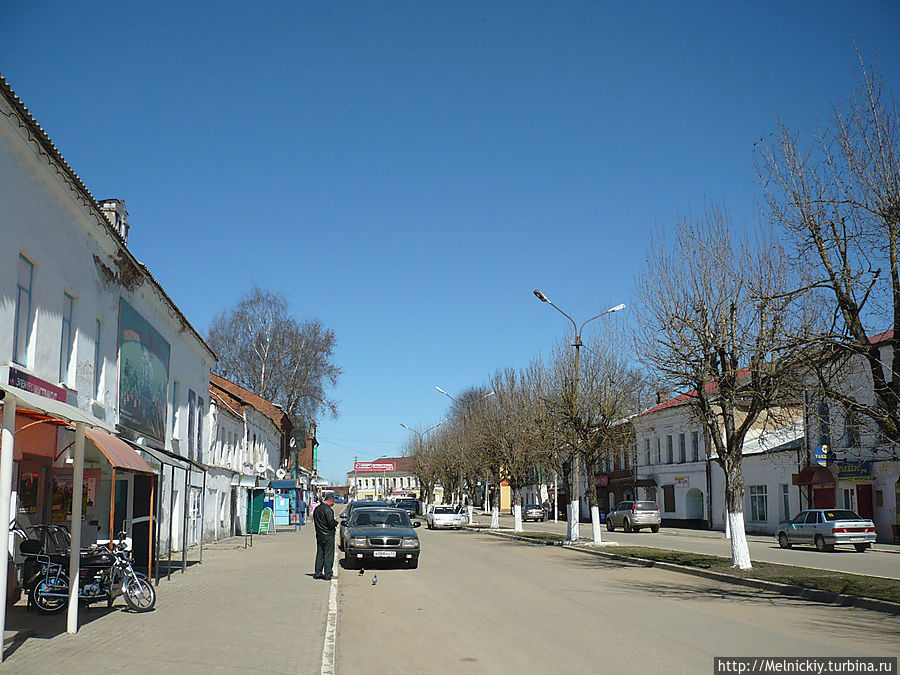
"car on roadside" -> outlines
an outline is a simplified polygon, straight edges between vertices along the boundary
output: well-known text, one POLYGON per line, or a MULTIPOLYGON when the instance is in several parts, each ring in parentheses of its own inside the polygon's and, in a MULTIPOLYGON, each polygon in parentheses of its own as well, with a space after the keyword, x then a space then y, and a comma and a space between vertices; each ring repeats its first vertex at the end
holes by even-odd
POLYGON ((468 518, 465 514, 459 513, 457 509, 452 505, 438 504, 432 504, 428 506, 426 514, 426 524, 429 529, 461 529, 466 523, 468 518))
POLYGON ((420 509, 418 500, 410 498, 403 498, 396 501, 395 507, 405 510, 410 518, 411 519, 415 518, 419 513, 420 509))
POLYGON ((661 521, 661 517, 658 505, 655 501, 629 501, 620 501, 606 517, 606 526, 609 531, 614 531, 616 527, 622 527, 625 532, 636 532, 646 527, 653 532, 659 532, 661 521))
POLYGON ((351 569, 375 562, 397 562, 411 569, 417 568, 420 554, 420 542, 414 529, 420 526, 420 521, 412 522, 405 510, 385 507, 356 508, 345 525, 346 535, 344 549, 344 568, 351 569))
POLYGON ((778 528, 776 537, 780 546, 787 549, 796 544, 812 544, 821 552, 834 550, 835 545, 853 545, 858 552, 865 552, 876 540, 875 524, 872 520, 863 518, 853 511, 845 509, 808 509, 800 512, 795 518, 781 523, 778 528))
POLYGON ((365 508, 376 507, 389 507, 388 501, 362 500, 351 501, 338 517, 339 520, 338 547, 342 552, 344 550, 346 535, 346 524, 355 509, 363 507, 365 508))
POLYGON ((540 505, 534 504, 527 504, 522 507, 522 520, 525 521, 535 520, 533 521, 543 522, 545 519, 545 514, 544 510, 540 505))

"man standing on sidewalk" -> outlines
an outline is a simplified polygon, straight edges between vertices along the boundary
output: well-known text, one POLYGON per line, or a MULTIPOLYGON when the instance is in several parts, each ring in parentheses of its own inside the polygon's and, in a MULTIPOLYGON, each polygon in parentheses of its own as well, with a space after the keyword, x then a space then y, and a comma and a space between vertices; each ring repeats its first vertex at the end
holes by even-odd
POLYGON ((313 519, 316 532, 317 550, 316 554, 314 579, 331 580, 334 560, 335 532, 338 524, 333 512, 334 498, 334 493, 326 493, 322 502, 315 509, 313 513, 313 519))

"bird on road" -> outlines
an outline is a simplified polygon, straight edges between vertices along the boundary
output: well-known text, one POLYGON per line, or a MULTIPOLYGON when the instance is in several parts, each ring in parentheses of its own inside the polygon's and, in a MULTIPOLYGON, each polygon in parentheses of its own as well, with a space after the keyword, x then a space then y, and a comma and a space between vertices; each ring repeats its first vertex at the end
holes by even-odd
POLYGON ((364 575, 365 571, 364 569, 360 569, 359 571, 359 575, 361 576, 364 575))
POLYGON ((372 580, 372 584, 373 586, 377 584, 377 579, 378 581, 377 575, 374 575, 372 580))

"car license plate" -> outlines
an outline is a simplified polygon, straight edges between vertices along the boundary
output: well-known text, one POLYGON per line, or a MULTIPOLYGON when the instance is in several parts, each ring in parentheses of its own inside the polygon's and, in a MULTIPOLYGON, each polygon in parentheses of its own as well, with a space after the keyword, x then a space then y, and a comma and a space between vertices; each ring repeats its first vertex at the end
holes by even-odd
POLYGON ((396 557, 396 551, 374 551, 373 556, 376 557, 396 557))

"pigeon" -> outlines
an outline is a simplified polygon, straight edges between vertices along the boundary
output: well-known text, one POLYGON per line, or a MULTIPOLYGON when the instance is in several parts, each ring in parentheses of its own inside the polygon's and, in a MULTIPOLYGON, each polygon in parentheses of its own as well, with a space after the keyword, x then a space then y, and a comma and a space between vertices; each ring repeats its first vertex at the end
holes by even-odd
POLYGON ((364 575, 365 571, 364 569, 360 569, 359 571, 359 575, 361 576, 364 575))
POLYGON ((372 580, 372 584, 373 586, 377 584, 377 579, 378 581, 377 575, 374 575, 372 580))

